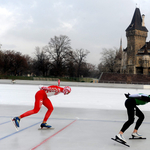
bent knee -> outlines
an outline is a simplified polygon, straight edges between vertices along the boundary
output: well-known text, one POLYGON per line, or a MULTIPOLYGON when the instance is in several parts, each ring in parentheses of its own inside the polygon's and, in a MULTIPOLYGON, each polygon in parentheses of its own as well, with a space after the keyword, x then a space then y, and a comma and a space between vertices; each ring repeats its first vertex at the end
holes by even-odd
POLYGON ((53 105, 51 108, 51 111, 55 110, 54 109, 53 105))
POLYGON ((51 113, 54 109, 54 107, 52 106, 48 107, 47 106, 48 111, 51 111, 51 113))
POLYGON ((133 124, 134 123, 134 119, 131 119, 127 121, 131 123, 129 124, 133 124))
POLYGON ((36 109, 32 111, 34 111, 34 113, 38 113, 40 109, 36 109))
POLYGON ((141 120, 144 120, 145 118, 144 114, 143 113, 140 117, 141 120))

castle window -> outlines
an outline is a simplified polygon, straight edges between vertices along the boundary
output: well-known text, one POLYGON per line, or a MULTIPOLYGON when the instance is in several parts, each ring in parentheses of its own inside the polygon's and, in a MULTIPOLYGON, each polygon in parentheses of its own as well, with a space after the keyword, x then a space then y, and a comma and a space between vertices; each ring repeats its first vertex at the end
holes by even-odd
POLYGON ((129 69, 129 73, 132 74, 133 72, 133 70, 131 69, 129 69))
POLYGON ((141 66, 142 63, 142 60, 140 58, 138 62, 141 66))
POLYGON ((144 60, 144 63, 147 64, 149 62, 146 60, 144 60))
POLYGON ((132 65, 132 59, 129 60, 129 65, 132 65))

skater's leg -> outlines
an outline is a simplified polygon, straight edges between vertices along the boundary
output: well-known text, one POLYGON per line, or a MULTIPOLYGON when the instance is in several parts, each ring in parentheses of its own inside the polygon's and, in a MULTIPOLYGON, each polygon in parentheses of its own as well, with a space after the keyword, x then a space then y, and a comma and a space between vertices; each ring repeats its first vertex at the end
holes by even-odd
POLYGON ((54 109, 52 104, 50 100, 47 98, 45 100, 44 98, 43 104, 46 108, 47 107, 48 110, 47 111, 44 118, 43 123, 46 123, 53 110, 54 109))
POLYGON ((138 133, 138 130, 144 119, 145 118, 143 113, 142 113, 138 107, 136 107, 136 116, 139 117, 136 123, 134 130, 132 134, 132 136, 137 137, 142 137, 142 135, 138 133))
POLYGON ((123 133, 130 127, 130 125, 134 123, 134 108, 132 109, 127 110, 128 118, 128 119, 124 124, 120 131, 120 133, 124 134, 123 133))
POLYGON ((144 115, 138 107, 136 107, 136 115, 138 118, 138 119, 135 126, 135 130, 136 132, 142 123, 145 117, 144 115))
POLYGON ((126 142, 125 138, 124 138, 123 134, 129 127, 134 121, 134 107, 133 109, 131 108, 129 109, 127 109, 128 119, 129 120, 125 122, 118 135, 116 135, 117 137, 118 138, 123 141, 126 142))
POLYGON ((28 111, 19 116, 20 119, 31 115, 39 112, 40 109, 42 104, 42 99, 41 101, 39 100, 35 102, 35 104, 34 109, 28 111))
POLYGON ((127 99, 125 103, 125 105, 127 109, 128 120, 125 122, 120 131, 119 134, 116 135, 116 138, 120 139, 121 141, 126 142, 125 137, 124 139, 123 134, 129 127, 134 121, 134 113, 135 103, 134 99, 127 99))
POLYGON ((39 111, 43 102, 43 99, 47 97, 45 91, 41 90, 37 92, 35 96, 35 102, 34 109, 32 110, 30 110, 17 117, 15 117, 14 116, 13 121, 15 121, 16 126, 19 127, 20 119, 28 116, 36 113, 39 111))
POLYGON ((43 102, 43 98, 44 96, 42 95, 46 94, 45 95, 47 94, 43 93, 43 91, 40 91, 36 93, 35 98, 35 102, 34 109, 28 111, 19 116, 20 119, 28 116, 33 114, 38 113, 41 107, 43 102))
POLYGON ((30 110, 17 117, 15 117, 14 116, 13 121, 15 121, 16 126, 19 127, 20 121, 21 119, 30 115, 37 113, 40 109, 42 104, 42 100, 36 100, 35 103, 34 109, 32 110, 30 110))
POLYGON ((135 116, 134 110, 135 106, 133 102, 132 104, 132 100, 131 102, 130 100, 126 102, 125 105, 127 109, 128 120, 125 122, 119 133, 123 134, 129 127, 130 125, 134 123, 134 114, 135 116))

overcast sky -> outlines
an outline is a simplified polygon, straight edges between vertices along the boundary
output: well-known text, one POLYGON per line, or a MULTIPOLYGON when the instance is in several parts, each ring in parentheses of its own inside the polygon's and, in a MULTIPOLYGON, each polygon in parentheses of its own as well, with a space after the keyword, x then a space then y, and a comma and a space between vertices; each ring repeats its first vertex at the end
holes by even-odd
MULTIPOLYGON (((21 52, 23 54, 29 54, 32 58, 34 55, 36 45, 41 48, 48 44, 51 38, 55 36, 66 35, 71 39, 71 46, 74 50, 82 48, 90 51, 87 58, 87 62, 98 65, 101 57, 100 53, 103 48, 119 48, 120 44, 120 40, 122 37, 123 48, 126 48, 126 35, 125 31, 130 23, 134 13, 136 6, 140 8, 141 14, 145 14, 145 24, 148 30, 150 30, 150 0, 0 0, 0 44, 2 44, 1 50, 12 50, 21 52)), ((149 36, 146 41, 150 40, 149 36)))

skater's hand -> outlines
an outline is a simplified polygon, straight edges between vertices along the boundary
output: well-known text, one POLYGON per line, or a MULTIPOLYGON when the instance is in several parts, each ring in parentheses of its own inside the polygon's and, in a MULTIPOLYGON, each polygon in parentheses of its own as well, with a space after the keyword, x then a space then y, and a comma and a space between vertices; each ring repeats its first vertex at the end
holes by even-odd
POLYGON ((128 94, 125 94, 126 98, 129 98, 129 94, 130 96, 129 92, 128 94))

